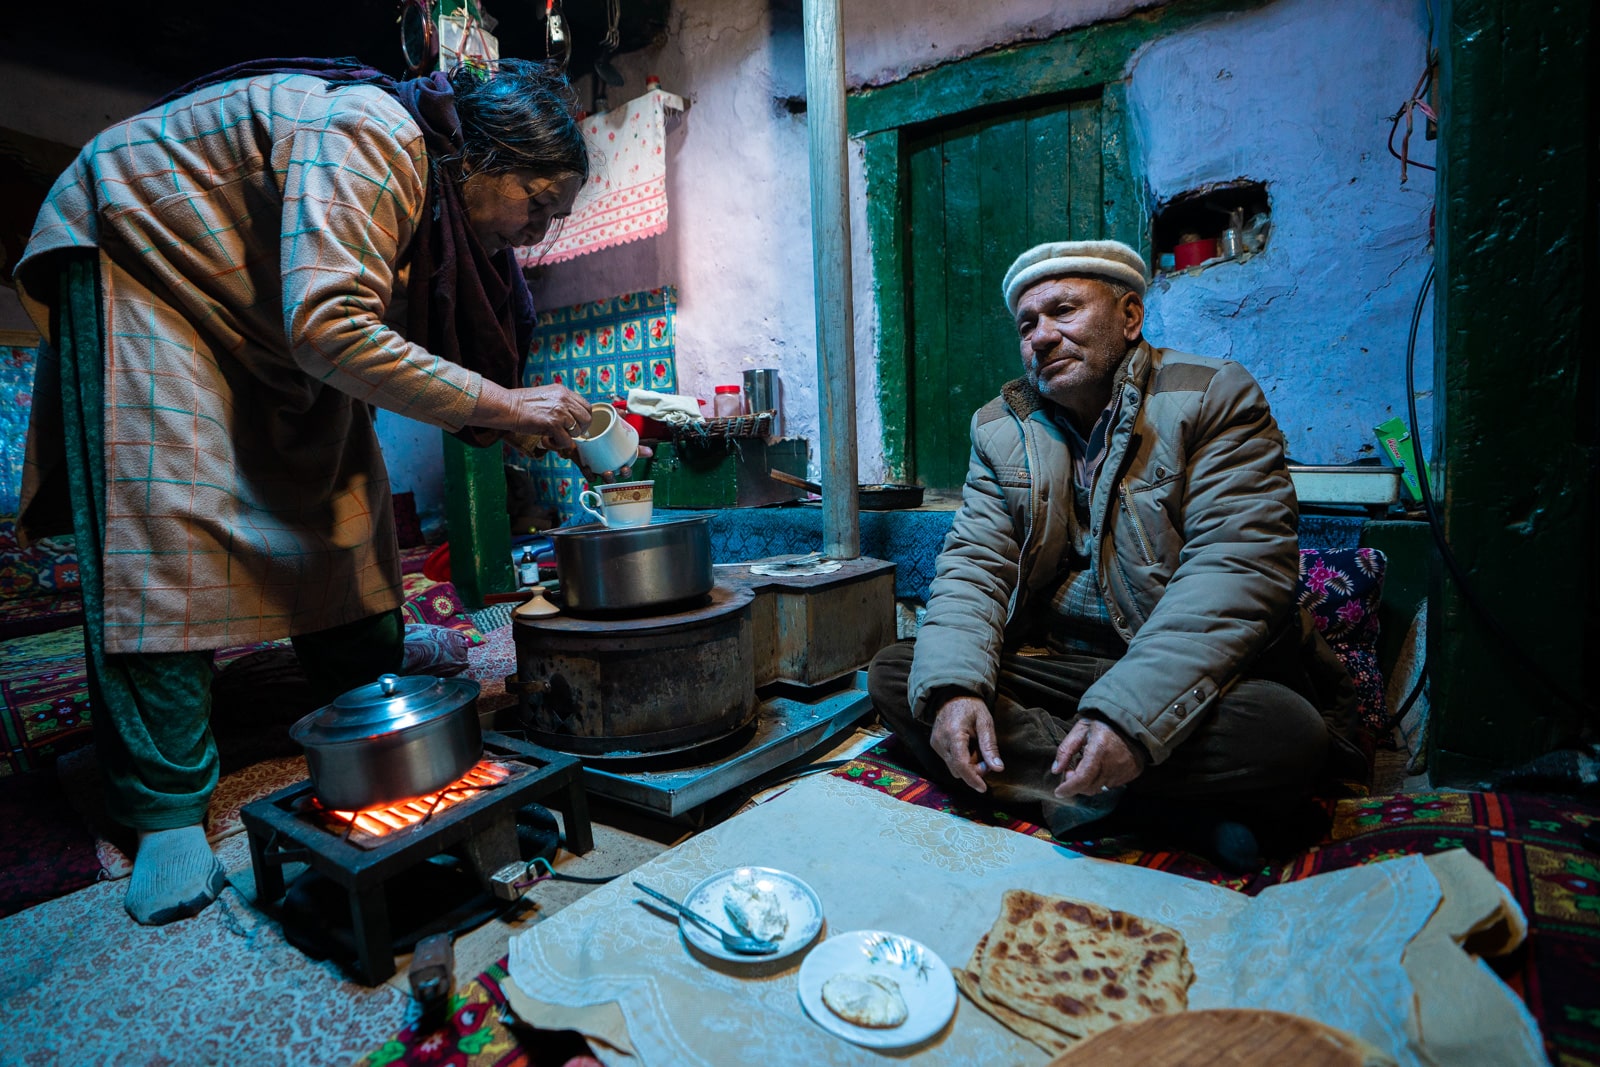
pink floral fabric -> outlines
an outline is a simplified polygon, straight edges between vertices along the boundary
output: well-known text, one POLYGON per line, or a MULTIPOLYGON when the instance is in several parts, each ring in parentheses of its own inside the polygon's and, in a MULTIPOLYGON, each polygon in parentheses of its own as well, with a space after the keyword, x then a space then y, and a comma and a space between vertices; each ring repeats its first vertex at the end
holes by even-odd
POLYGON ((1381 733, 1388 716, 1385 695, 1385 684, 1378 661, 1376 644, 1379 632, 1378 608, 1381 601, 1387 558, 1381 551, 1371 548, 1332 549, 1301 549, 1300 558, 1299 604, 1308 610, 1317 628, 1348 669, 1356 686, 1361 726, 1374 735, 1381 733))

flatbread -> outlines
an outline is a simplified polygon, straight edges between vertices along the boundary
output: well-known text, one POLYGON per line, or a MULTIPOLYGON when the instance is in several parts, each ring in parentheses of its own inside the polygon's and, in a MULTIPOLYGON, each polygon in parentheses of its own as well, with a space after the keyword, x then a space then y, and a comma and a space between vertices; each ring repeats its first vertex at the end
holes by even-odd
MULTIPOLYGON (((974 971, 980 993, 988 1002, 1042 1024, 1070 1040, 1084 1038, 1128 1022, 1185 1010, 1193 972, 1182 936, 1170 927, 1102 906, 1013 889, 1005 894, 1000 916, 986 938, 974 971)), ((1014 1027, 1017 1032, 1051 1051, 1059 1051, 1014 1027)))
POLYGON ((825 1006, 839 1017, 856 1026, 875 1029, 888 1029, 902 1025, 909 1016, 909 1010, 897 984, 893 979, 878 975, 843 972, 829 978, 821 987, 821 997, 825 1006))
POLYGON ((1063 1052, 1073 1046, 1074 1040, 1042 1023, 989 999, 982 991, 976 968, 981 960, 988 938, 986 933, 975 949, 968 968, 955 967, 951 969, 958 988, 977 1006, 1012 1031, 1051 1053, 1063 1052))

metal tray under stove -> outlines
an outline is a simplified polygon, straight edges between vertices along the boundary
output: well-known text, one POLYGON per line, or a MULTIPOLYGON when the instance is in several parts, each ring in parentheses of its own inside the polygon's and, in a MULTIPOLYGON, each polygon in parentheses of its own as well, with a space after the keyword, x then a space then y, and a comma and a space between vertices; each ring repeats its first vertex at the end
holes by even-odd
POLYGON ((714 759, 685 766, 645 769, 625 759, 600 760, 584 757, 583 778, 588 794, 607 797, 661 816, 678 817, 804 755, 821 749, 826 743, 855 726, 872 712, 865 671, 856 671, 849 680, 850 685, 814 696, 799 687, 775 686, 758 703, 754 725, 732 740, 739 747, 718 752, 714 759))

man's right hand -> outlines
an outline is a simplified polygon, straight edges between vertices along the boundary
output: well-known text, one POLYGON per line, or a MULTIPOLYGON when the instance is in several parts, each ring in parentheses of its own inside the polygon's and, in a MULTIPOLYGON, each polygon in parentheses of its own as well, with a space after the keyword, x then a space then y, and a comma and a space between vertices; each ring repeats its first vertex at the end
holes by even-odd
POLYGON ((1005 768, 999 754, 993 719, 985 701, 971 696, 959 696, 946 701, 936 714, 930 741, 933 748, 953 774, 980 793, 988 791, 984 776, 991 771, 1001 771, 1005 768))

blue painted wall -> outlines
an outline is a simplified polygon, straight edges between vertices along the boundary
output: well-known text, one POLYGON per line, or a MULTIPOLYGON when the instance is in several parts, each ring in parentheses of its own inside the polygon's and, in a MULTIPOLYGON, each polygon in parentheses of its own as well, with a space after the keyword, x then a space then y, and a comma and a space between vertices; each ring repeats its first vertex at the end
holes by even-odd
POLYGON ((411 491, 415 494, 415 505, 425 533, 430 541, 442 539, 444 518, 444 475, 442 433, 439 429, 380 409, 375 426, 391 481, 391 490, 396 493, 411 491))
MULTIPOLYGON (((1147 334, 1156 344, 1240 360, 1261 380, 1296 461, 1341 464, 1376 453, 1372 426, 1405 411, 1404 356, 1413 305, 1432 254, 1429 231, 1434 185, 1432 172, 1413 168, 1402 186, 1399 163, 1386 149, 1392 116, 1414 87, 1426 63, 1428 16, 1421 0, 1282 0, 1257 11, 1222 18, 1189 32, 1151 43, 1129 63, 1129 106, 1149 191, 1155 204, 1202 185, 1244 178, 1266 183, 1272 211, 1272 238, 1262 254, 1156 280, 1150 292, 1147 334)), ((1431 440, 1432 314, 1425 309, 1418 340, 1417 375, 1422 441, 1431 440)), ((1420 115, 1410 145, 1411 156, 1431 165, 1435 143, 1424 140, 1420 115)))

